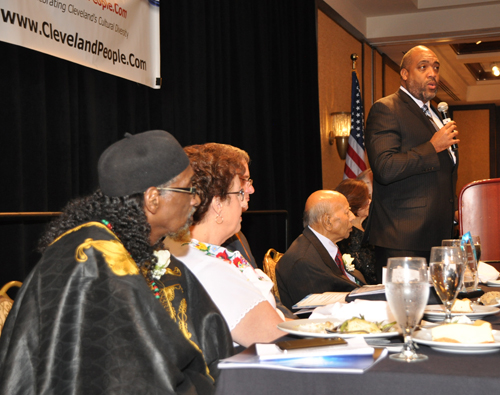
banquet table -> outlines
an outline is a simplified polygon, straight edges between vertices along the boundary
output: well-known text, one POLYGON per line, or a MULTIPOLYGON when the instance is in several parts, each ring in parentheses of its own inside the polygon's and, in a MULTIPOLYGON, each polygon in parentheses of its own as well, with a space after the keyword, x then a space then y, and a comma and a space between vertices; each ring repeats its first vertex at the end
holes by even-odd
MULTIPOLYGON (((216 395, 273 394, 319 394, 350 394, 363 393, 371 395, 408 394, 420 395, 430 393, 442 395, 451 394, 494 393, 500 392, 500 351, 488 354, 456 354, 437 351, 420 344, 418 352, 429 356, 427 361, 415 363, 406 363, 392 360, 387 357, 380 361, 363 374, 343 373, 320 373, 298 372, 253 368, 225 369, 221 371, 216 390, 216 395)), ((482 318, 490 323, 494 329, 500 330, 500 313, 482 318)), ((483 287, 485 291, 500 291, 500 288, 483 287)), ((291 339, 295 336, 286 335, 285 339, 291 339)))

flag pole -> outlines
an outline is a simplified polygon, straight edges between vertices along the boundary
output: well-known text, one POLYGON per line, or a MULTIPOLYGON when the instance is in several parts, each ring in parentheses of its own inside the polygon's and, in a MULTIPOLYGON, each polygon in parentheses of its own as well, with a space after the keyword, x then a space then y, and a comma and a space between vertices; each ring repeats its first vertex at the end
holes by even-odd
POLYGON ((346 160, 344 168, 344 179, 349 178, 355 178, 367 168, 365 160, 364 129, 364 114, 362 101, 358 77, 357 79, 356 62, 358 59, 358 55, 354 53, 351 56, 352 64, 351 109, 351 129, 348 141, 348 145, 346 155, 346 160))

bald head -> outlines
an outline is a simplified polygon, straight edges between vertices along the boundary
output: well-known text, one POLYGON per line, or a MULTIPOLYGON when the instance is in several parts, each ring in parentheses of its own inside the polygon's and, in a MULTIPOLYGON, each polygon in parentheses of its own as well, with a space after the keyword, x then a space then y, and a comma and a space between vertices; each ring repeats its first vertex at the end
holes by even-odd
POLYGON ((352 228, 351 221, 356 217, 350 212, 349 204, 345 196, 338 192, 329 190, 320 190, 311 194, 306 202, 303 221, 304 227, 310 226, 313 229, 331 240, 335 243, 348 237, 352 228))
POLYGON ((403 69, 409 69, 410 66, 413 60, 414 55, 419 54, 422 52, 426 52, 426 51, 430 52, 434 54, 430 49, 422 45, 420 45, 412 48, 405 53, 400 64, 400 71, 403 69))
POLYGON ((438 91, 440 63, 435 53, 425 46, 416 46, 409 50, 404 56, 401 63, 400 68, 401 85, 409 91, 413 97, 422 101, 425 103, 435 97, 438 91))
POLYGON ((337 205, 343 196, 343 195, 337 192, 329 190, 320 190, 311 194, 307 200, 305 207, 303 223, 304 227, 313 225, 319 221, 323 215, 329 212, 332 205, 337 205))

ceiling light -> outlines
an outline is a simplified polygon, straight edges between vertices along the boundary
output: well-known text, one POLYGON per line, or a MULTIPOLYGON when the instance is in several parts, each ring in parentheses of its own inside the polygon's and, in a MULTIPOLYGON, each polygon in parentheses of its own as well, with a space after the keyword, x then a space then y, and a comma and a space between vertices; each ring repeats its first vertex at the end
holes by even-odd
POLYGON ((497 64, 495 63, 496 64, 492 64, 492 68, 491 68, 494 75, 495 76, 497 77, 500 76, 500 70, 497 64))

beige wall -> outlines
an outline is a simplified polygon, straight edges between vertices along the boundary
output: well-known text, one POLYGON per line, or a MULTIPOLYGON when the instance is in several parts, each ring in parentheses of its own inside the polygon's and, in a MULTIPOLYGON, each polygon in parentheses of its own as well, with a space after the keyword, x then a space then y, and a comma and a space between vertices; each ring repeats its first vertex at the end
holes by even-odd
POLYGON ((375 84, 374 97, 374 102, 385 96, 383 89, 383 60, 381 55, 375 50, 374 63, 374 77, 375 81, 374 86, 375 84))
POLYGON ((489 110, 478 110, 454 111, 453 115, 453 119, 457 122, 460 142, 459 147, 459 165, 457 187, 457 195, 466 184, 473 181, 490 178, 489 131, 489 110))
MULTIPOLYGON (((334 189, 342 179, 345 161, 340 159, 335 145, 330 145, 328 141, 328 134, 331 129, 331 112, 350 111, 351 103, 351 77, 352 63, 350 57, 352 53, 358 54, 359 58, 357 65, 358 72, 361 73, 361 64, 362 44, 323 13, 318 10, 318 57, 319 91, 321 138, 322 155, 323 187, 327 189, 334 189)), ((359 73, 357 77, 361 80, 359 73)))
POLYGON ((362 91, 364 101, 365 121, 372 104, 373 79, 372 76, 372 52, 376 52, 370 46, 365 43, 363 48, 364 50, 364 68, 363 79, 362 83, 364 83, 362 91))
POLYGON ((384 89, 385 95, 383 96, 387 96, 399 90, 400 84, 400 77, 399 73, 395 71, 390 67, 386 65, 384 66, 385 70, 385 74, 384 89))

